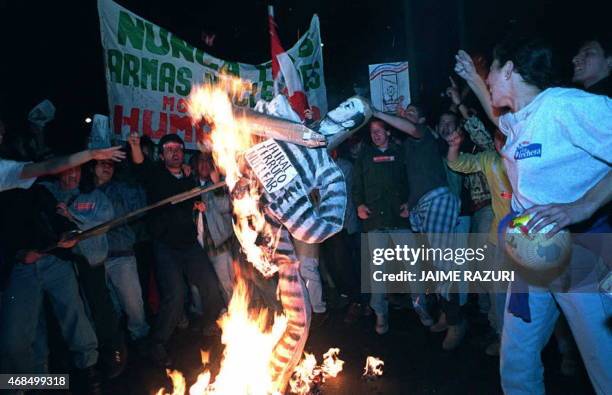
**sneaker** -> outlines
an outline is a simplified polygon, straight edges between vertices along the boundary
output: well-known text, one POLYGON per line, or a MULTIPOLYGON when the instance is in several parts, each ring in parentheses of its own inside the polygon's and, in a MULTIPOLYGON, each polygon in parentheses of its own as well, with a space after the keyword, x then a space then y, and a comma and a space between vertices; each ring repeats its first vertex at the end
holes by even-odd
POLYGON ((343 321, 347 324, 353 324, 357 322, 361 318, 363 309, 360 303, 351 303, 349 307, 346 315, 343 321))
POLYGON ((166 349, 164 345, 159 343, 155 343, 150 345, 149 352, 149 357, 157 366, 166 368, 172 365, 171 361, 167 353, 166 349))
POLYGON ((389 331, 388 314, 380 314, 376 313, 376 321, 375 330, 377 334, 381 335, 385 334, 389 331))
POLYGON ((467 325, 464 319, 460 324, 456 325, 452 325, 448 326, 448 330, 444 339, 442 345, 443 350, 448 351, 452 350, 458 347, 463 339, 466 333, 467 329, 467 325))
POLYGON ((487 346, 485 350, 486 355, 495 357, 500 355, 500 343, 499 341, 495 341, 487 346))
POLYGON ((446 331, 449 327, 446 320, 446 315, 443 311, 440 315, 438 322, 431 326, 429 328, 430 331, 436 333, 442 332, 446 331))

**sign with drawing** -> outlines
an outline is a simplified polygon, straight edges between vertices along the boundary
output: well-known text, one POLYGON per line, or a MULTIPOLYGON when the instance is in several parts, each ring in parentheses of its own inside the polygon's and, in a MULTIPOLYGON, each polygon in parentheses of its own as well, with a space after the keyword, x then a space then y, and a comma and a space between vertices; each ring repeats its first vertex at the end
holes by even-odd
POLYGON ((402 105, 407 105, 410 101, 408 62, 396 62, 392 63, 386 63, 369 65, 369 76, 371 97, 371 101, 374 107, 378 110, 387 113, 395 113, 397 106, 403 101, 402 105))

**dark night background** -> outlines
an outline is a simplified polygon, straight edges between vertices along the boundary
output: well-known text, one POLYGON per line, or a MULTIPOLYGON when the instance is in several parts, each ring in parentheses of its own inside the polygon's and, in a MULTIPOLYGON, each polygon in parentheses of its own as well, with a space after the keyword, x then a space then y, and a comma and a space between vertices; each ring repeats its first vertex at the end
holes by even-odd
MULTIPOLYGON (((610 27, 606 2, 588 0, 577 2, 538 0, 493 1, 481 0, 312 0, 308 1, 278 0, 275 4, 280 36, 285 48, 291 47, 308 25, 313 13, 319 13, 324 47, 325 78, 330 108, 353 93, 353 84, 367 85, 367 64, 388 61, 408 60, 411 64, 411 96, 435 107, 448 83, 457 49, 463 48, 472 53, 490 54, 493 43, 511 29, 538 33, 551 38, 558 49, 567 77, 571 58, 581 38, 594 28, 610 27)), ((81 126, 85 117, 95 113, 108 113, 96 1, 20 1, 0 0, 2 56, 1 65, 0 113, 11 129, 19 128, 31 108, 45 98, 51 99, 58 109, 57 117, 67 138, 81 126)), ((190 0, 118 0, 120 4, 147 19, 166 28, 217 57, 248 63, 260 63, 270 59, 265 0, 220 1, 190 0), (207 48, 201 38, 202 31, 215 32, 217 37, 213 48, 207 48)))

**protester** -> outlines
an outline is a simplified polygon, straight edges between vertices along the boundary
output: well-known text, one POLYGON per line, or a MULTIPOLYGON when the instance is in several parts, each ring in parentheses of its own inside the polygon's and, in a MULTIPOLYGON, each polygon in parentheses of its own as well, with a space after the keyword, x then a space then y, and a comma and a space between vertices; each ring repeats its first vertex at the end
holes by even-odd
MULTIPOLYGON (((406 171, 408 178, 410 221, 413 230, 426 235, 430 246, 434 248, 448 248, 455 243, 454 235, 460 211, 460 199, 449 190, 446 172, 438 142, 432 131, 425 124, 425 117, 419 105, 410 104, 400 117, 377 112, 373 115, 388 122, 398 130, 410 136, 405 140, 403 148, 406 161, 406 171)), ((433 332, 447 331, 442 347, 447 350, 455 349, 461 342, 466 332, 466 325, 460 306, 467 301, 466 294, 459 289, 451 289, 450 282, 439 285, 441 312, 438 322, 433 325, 425 307, 415 303, 415 309, 419 313, 422 323, 430 328, 433 332)), ((438 270, 461 269, 451 262, 433 262, 438 270)), ((423 300, 422 295, 418 295, 414 302, 423 300)))
MULTIPOLYGON (((455 69, 473 89, 493 121, 508 138, 502 153, 509 180, 513 188, 512 211, 535 214, 527 226, 535 232, 552 223, 551 235, 570 225, 587 219, 599 208, 612 199, 612 155, 612 100, 573 89, 554 87, 552 52, 546 44, 533 38, 502 41, 495 49, 487 82, 490 95, 484 82, 475 72, 470 56, 463 51, 459 52, 455 69), (508 113, 496 118, 493 107, 508 108, 508 113)), ((596 393, 605 394, 612 392, 612 379, 609 356, 612 352, 612 334, 606 326, 605 296, 599 293, 596 280, 586 289, 576 289, 571 277, 572 271, 582 268, 590 272, 598 267, 598 256, 574 242, 569 267, 562 275, 568 293, 551 292, 519 281, 511 285, 505 313, 501 349, 501 379, 504 392, 510 394, 544 394, 543 369, 539 354, 550 337, 561 308, 566 315, 596 393), (523 288, 529 292, 519 293, 523 288)))
MULTIPOLYGON (((225 302, 229 303, 232 294, 235 277, 232 250, 234 240, 234 233, 232 223, 232 209, 230 199, 227 193, 223 188, 216 191, 207 192, 201 195, 202 201, 197 204, 202 205, 198 211, 196 220, 198 243, 205 249, 219 279, 223 292, 225 302)), ((220 181, 219 173, 215 170, 212 155, 200 152, 194 156, 195 162, 193 167, 196 171, 200 186, 209 186, 220 181)))
MULTIPOLYGON (((352 193, 358 216, 362 221, 363 231, 367 233, 368 250, 371 255, 374 248, 387 248, 390 239, 397 244, 406 244, 406 238, 410 236, 408 226, 408 188, 406 184, 407 178, 404 157, 400 147, 389 141, 391 133, 390 127, 386 122, 377 119, 370 122, 369 128, 372 145, 365 145, 362 150, 355 164, 352 180, 352 193)), ((387 333, 389 329, 388 314, 388 303, 385 290, 381 288, 381 284, 372 283, 372 289, 370 304, 376 315, 375 331, 380 335, 387 333)))
MULTIPOLYGON (((127 317, 127 327, 132 339, 141 350, 144 346, 143 342, 149 331, 149 326, 146 320, 134 248, 136 237, 129 224, 125 224, 111 230, 107 233, 108 241, 108 254, 104 264, 108 286, 117 314, 125 313, 127 317)), ((114 162, 106 160, 95 162, 93 171, 97 188, 107 196, 111 203, 116 217, 121 217, 144 206, 145 202, 144 192, 139 188, 113 179, 114 173, 114 162)))
POLYGON ((612 94, 612 79, 610 76, 612 68, 612 44, 609 37, 594 37, 584 42, 572 60, 574 68, 573 82, 590 93, 605 95, 611 98, 612 94))
MULTIPOLYGON (((459 149, 464 136, 460 133, 456 132, 447 137, 449 148, 447 155, 447 163, 452 170, 464 173, 483 172, 485 176, 491 192, 494 216, 491 223, 487 241, 495 247, 494 262, 490 263, 492 267, 501 267, 501 261, 504 257, 504 250, 497 240, 497 229, 500 221, 509 212, 512 189, 506 174, 500 154, 495 151, 486 151, 475 154, 463 153, 459 154, 459 149)), ((499 354, 500 341, 503 327, 503 311, 506 299, 505 291, 495 286, 498 284, 492 284, 488 291, 490 297, 491 307, 489 314, 489 323, 496 333, 496 337, 486 348, 485 353, 492 356, 499 354)), ((476 141, 480 132, 489 134, 482 128, 465 128, 471 132, 469 137, 476 141)), ((497 151, 501 150, 504 139, 500 133, 496 135, 495 143, 497 151)), ((476 123, 477 117, 471 122, 476 123)), ((484 139, 487 136, 480 136, 484 139)))
POLYGON ((108 160, 119 161, 125 157, 125 153, 121 152, 121 147, 112 147, 112 148, 93 150, 85 150, 72 155, 54 158, 39 163, 21 162, 5 159, 0 159, 0 191, 16 188, 22 188, 27 189, 33 184, 36 178, 44 175, 57 174, 73 167, 78 166, 91 160, 108 160))
POLYGON ((101 379, 96 366, 98 361, 98 342, 91 322, 86 313, 86 308, 81 297, 73 263, 78 258, 70 251, 77 241, 63 241, 61 235, 77 227, 66 218, 57 213, 57 201, 47 188, 37 184, 27 190, 16 189, 0 194, 0 236, 3 243, 2 254, 3 268, 0 280, 0 290, 4 290, 1 300, 0 315, 0 372, 13 374, 24 373, 48 373, 46 329, 44 322, 44 299, 47 295, 63 336, 71 353, 73 363, 77 370, 74 382, 74 388, 82 380, 85 393, 102 394, 101 379))
MULTIPOLYGON (((196 327, 212 326, 224 304, 215 271, 206 253, 198 243, 193 211, 198 209, 194 198, 177 204, 164 206, 151 213, 149 220, 149 229, 154 243, 155 253, 156 274, 161 298, 159 312, 151 331, 151 345, 149 349, 151 358, 160 365, 167 366, 171 365, 165 346, 181 317, 184 307, 184 276, 190 284, 195 285, 199 291, 204 312, 196 327)), ((159 142, 161 163, 154 163, 144 157, 140 144, 140 137, 134 132, 129 139, 134 164, 145 189, 149 201, 154 202, 190 190, 196 186, 196 182, 184 172, 184 144, 181 138, 174 134, 165 135, 159 142)))
MULTIPOLYGON (((114 311, 110 294, 106 284, 106 278, 104 264, 108 254, 108 240, 105 234, 84 239, 74 249, 77 258, 75 261, 78 273, 78 278, 99 342, 102 364, 106 374, 111 379, 121 374, 127 363, 127 353, 118 315, 114 311)), ((73 223, 81 230, 85 230, 110 220, 114 217, 114 211, 111 202, 103 192, 95 188, 92 174, 83 175, 80 165, 67 170, 59 174, 57 181, 41 183, 54 195, 58 202, 57 212, 73 223)))

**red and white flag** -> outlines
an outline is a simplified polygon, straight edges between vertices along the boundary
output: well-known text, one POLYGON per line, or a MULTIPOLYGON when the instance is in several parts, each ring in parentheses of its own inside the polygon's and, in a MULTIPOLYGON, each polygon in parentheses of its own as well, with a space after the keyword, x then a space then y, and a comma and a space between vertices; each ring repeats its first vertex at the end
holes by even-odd
POLYGON ((273 12, 273 6, 268 6, 269 28, 271 43, 272 67, 272 75, 276 86, 280 77, 284 78, 286 88, 286 92, 280 92, 286 94, 293 110, 299 115, 300 119, 304 120, 306 111, 310 109, 307 97, 304 91, 301 78, 291 59, 282 46, 277 32, 273 12))

